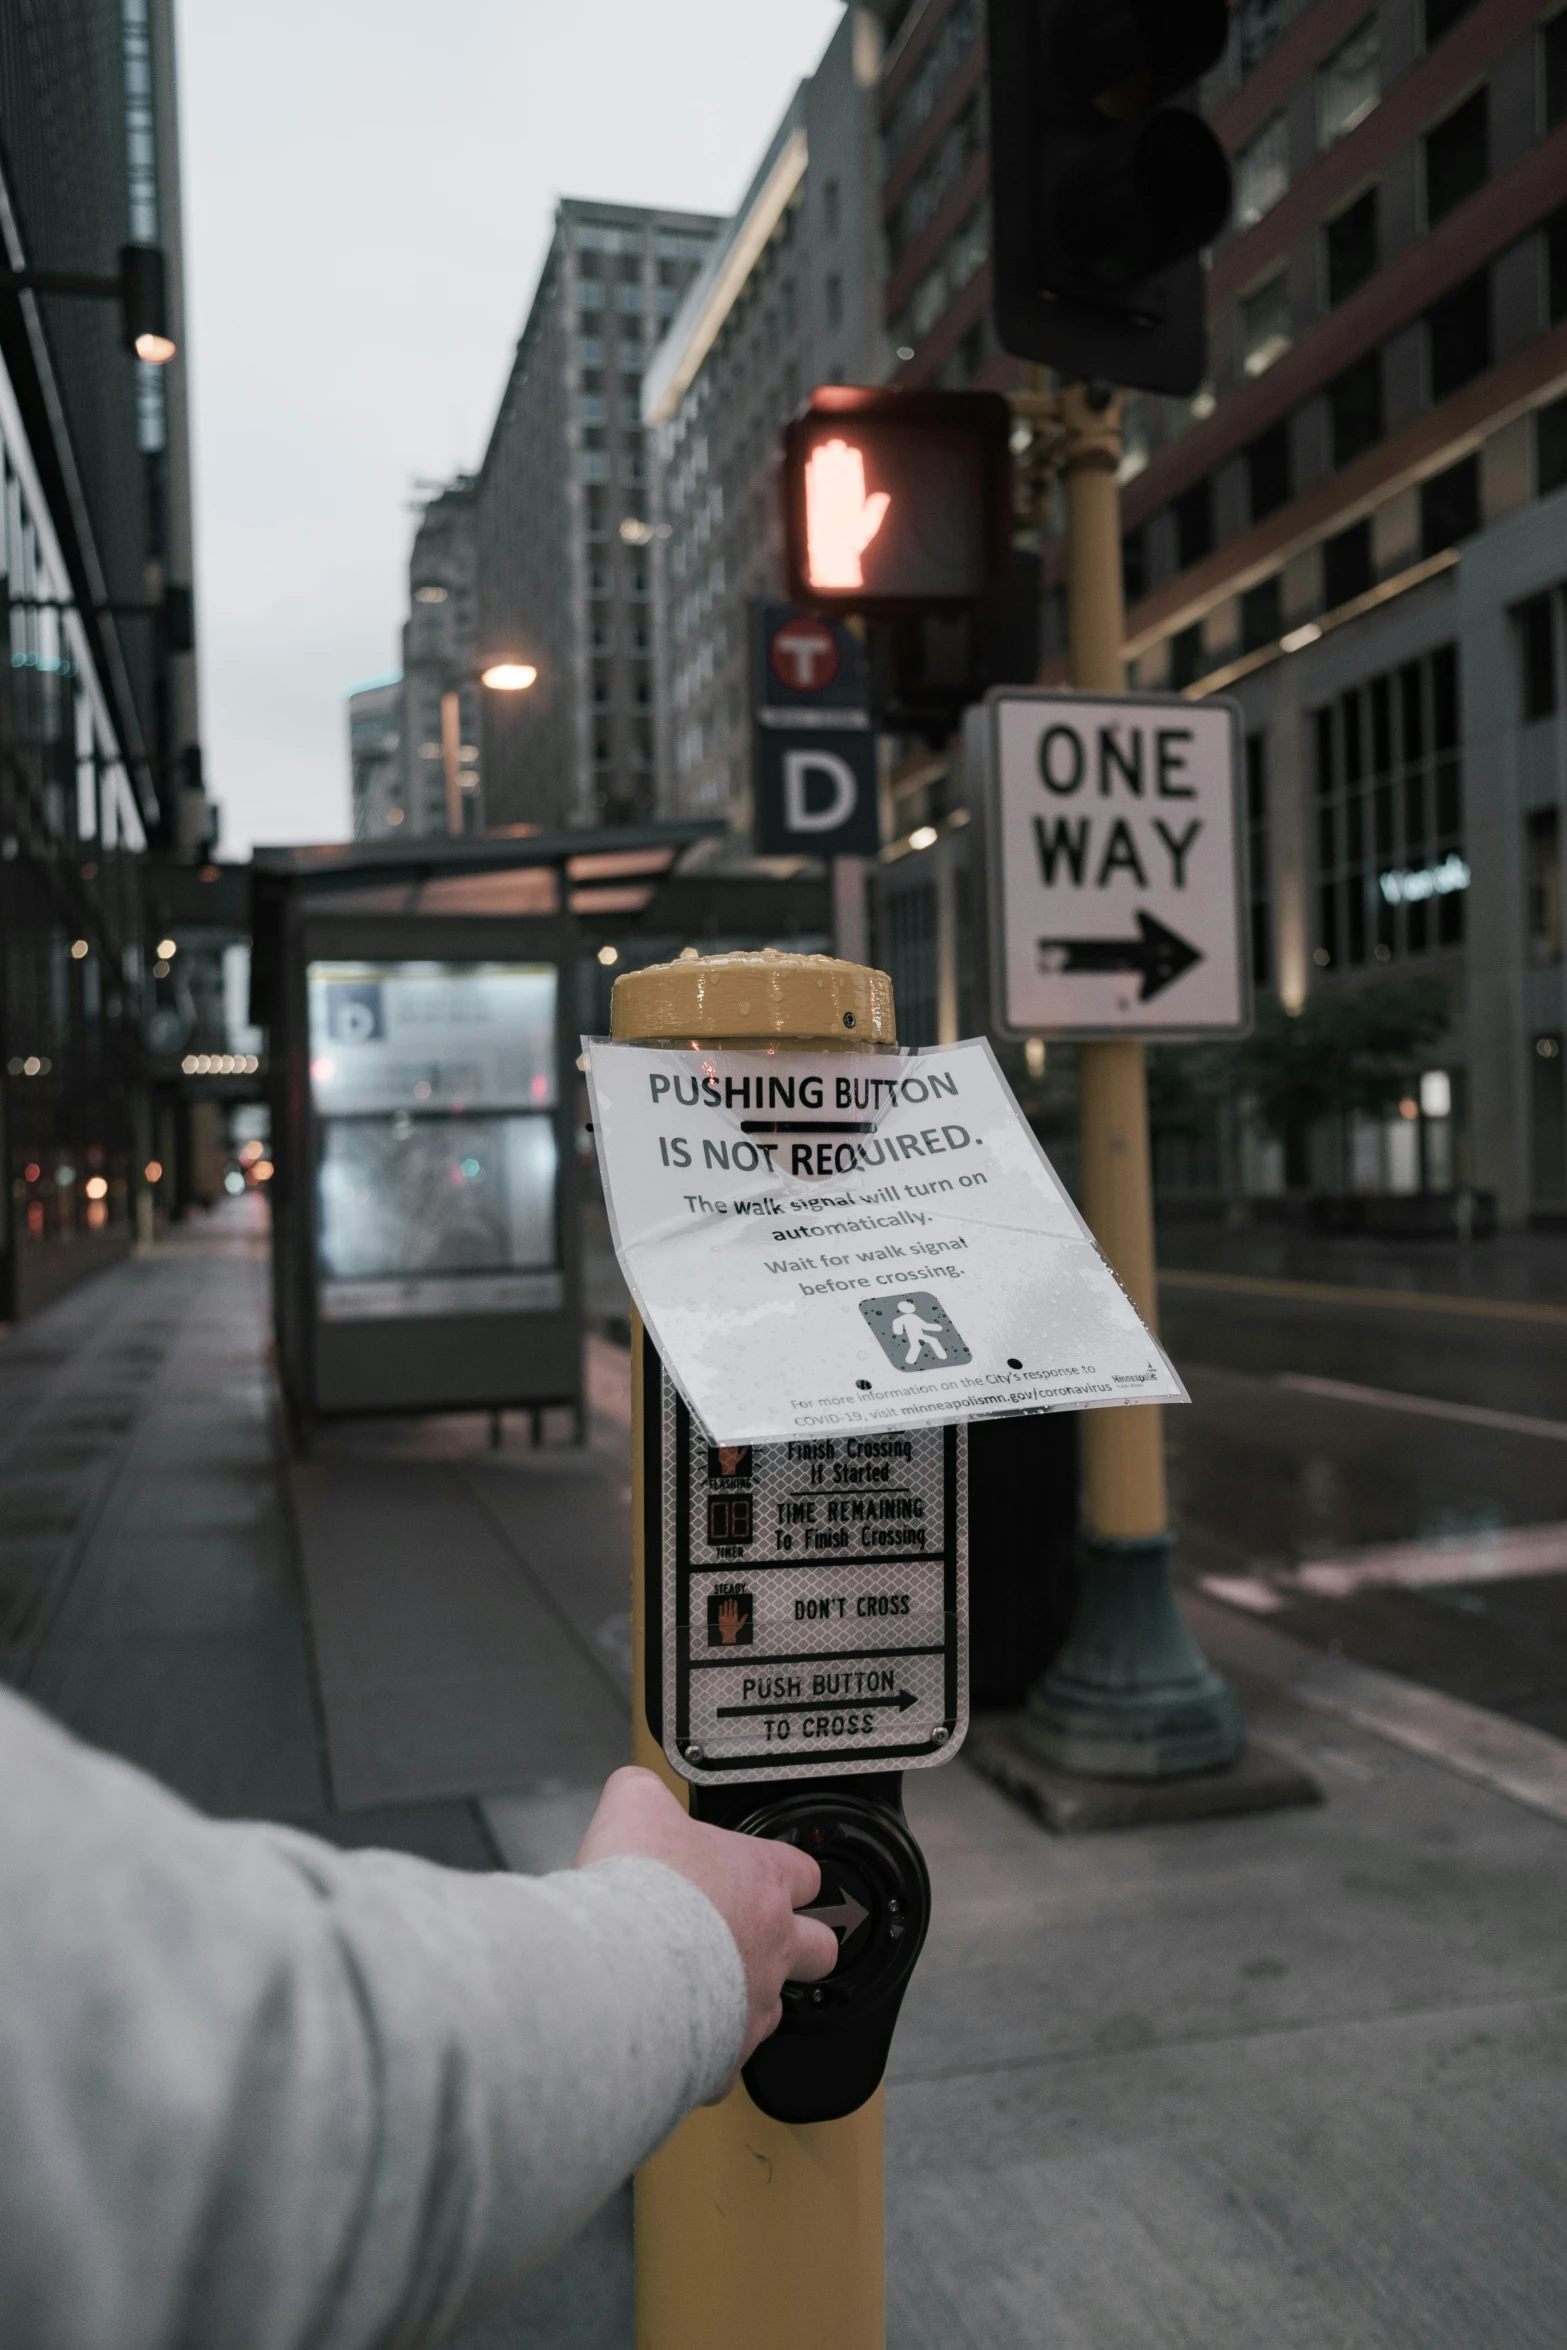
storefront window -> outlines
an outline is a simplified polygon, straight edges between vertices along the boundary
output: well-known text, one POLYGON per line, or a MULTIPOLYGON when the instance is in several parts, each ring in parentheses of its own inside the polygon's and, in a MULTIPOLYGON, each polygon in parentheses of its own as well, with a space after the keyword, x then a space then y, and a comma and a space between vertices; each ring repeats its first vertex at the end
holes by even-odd
POLYGON ((1463 943, 1464 907, 1471 874, 1465 851, 1456 647, 1449 645, 1349 690, 1313 714, 1318 902, 1317 963, 1322 968, 1392 961, 1463 943))

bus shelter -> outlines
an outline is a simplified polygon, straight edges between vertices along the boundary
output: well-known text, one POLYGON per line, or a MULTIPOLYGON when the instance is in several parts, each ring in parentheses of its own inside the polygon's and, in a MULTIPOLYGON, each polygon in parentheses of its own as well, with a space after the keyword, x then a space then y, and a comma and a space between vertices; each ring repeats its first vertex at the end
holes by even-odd
POLYGON ((668 825, 610 834, 257 850, 253 870, 252 1017, 269 1031, 275 1332, 280 1380, 295 1431, 335 1415, 567 1406, 583 1428, 583 1315, 577 1152, 581 931, 615 890, 650 898, 685 846, 711 828, 668 825))

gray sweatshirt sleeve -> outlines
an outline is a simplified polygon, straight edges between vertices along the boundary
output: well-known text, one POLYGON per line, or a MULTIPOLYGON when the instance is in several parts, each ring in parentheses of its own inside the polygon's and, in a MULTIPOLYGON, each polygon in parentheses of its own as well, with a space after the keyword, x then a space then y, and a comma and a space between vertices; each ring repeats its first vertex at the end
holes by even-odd
POLYGON ((387 1853, 344 1854, 290 1830, 209 1822, 131 1768, 81 1747, 17 1699, 0 1692, 0 2343, 17 2350, 397 2350, 431 2341, 487 2304, 579 2225, 691 2107, 721 2089, 741 2048, 746 2003, 742 1966, 727 1926, 701 1893, 661 1863, 624 1859, 541 1879, 472 1876, 387 1853))

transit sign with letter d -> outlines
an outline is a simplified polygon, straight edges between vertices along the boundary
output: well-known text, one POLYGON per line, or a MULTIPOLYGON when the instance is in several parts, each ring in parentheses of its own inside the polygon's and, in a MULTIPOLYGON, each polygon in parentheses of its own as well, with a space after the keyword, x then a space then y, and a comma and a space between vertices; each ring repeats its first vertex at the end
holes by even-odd
POLYGON ((996 1026, 1010 1036, 1166 1036, 1240 1032, 1250 1024, 1239 713, 1234 703, 1145 695, 1103 696, 1003 688, 970 715, 967 754, 984 778, 996 1026))

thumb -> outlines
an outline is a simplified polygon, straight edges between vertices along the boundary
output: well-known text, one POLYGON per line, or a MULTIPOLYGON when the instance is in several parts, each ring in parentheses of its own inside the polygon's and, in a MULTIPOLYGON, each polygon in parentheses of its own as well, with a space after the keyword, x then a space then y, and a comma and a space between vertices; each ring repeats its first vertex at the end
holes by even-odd
POLYGON ((869 495, 865 498, 858 521, 857 532, 857 547, 862 550, 877 534, 890 504, 890 493, 878 492, 869 495))

